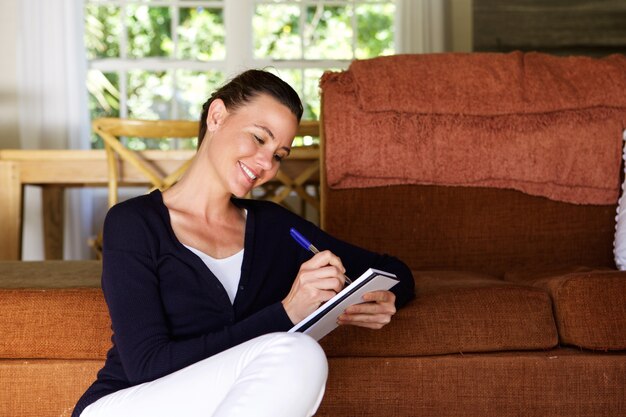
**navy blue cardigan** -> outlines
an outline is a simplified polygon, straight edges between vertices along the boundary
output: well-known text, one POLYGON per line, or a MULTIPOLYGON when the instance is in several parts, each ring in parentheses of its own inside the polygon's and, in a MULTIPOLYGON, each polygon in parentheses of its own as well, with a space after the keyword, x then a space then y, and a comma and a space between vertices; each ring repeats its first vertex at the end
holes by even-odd
POLYGON ((171 226, 168 211, 163 202, 161 193, 157 191, 122 202, 109 210, 104 225, 102 287, 112 320, 113 342, 104 366, 99 372, 96 380, 83 395, 74 409, 73 417, 78 417, 84 408, 103 396, 121 389, 159 378, 253 338, 271 332, 286 331, 293 325, 280 302, 288 293, 300 267, 311 255, 290 238, 289 228, 295 227, 321 250, 329 249, 341 258, 348 276, 356 277, 370 267, 395 273, 402 281, 391 290, 397 295, 398 308, 414 297, 414 285, 411 272, 401 261, 389 256, 376 254, 335 239, 314 225, 277 204, 255 200, 232 199, 237 206, 247 209, 243 259, 240 283, 233 305, 219 281, 198 257, 178 241, 171 226))

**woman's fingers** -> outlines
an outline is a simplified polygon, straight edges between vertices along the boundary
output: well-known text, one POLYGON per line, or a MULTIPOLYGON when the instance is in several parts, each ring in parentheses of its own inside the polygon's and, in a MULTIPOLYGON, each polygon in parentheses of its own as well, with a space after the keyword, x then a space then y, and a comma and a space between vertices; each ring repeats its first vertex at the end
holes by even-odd
POLYGON ((307 298, 314 302, 321 303, 330 299, 339 291, 342 285, 340 281, 335 276, 330 278, 320 278, 311 280, 310 285, 303 284, 301 291, 304 298, 307 298))
POLYGON ((364 295, 364 303, 358 304, 348 307, 338 319, 338 324, 343 325, 347 324, 374 329, 379 329, 383 327, 391 321, 391 317, 396 313, 395 302, 395 295, 389 291, 375 291, 364 295))
POLYGON ((343 273, 335 266, 327 266, 319 268, 303 271, 300 276, 300 280, 303 285, 321 289, 331 289, 338 293, 343 288, 344 282, 343 273))
POLYGON ((317 269, 328 265, 337 267, 341 272, 343 274, 345 274, 345 268, 342 263, 340 258, 335 255, 331 252, 326 250, 316 254, 310 259, 302 264, 301 269, 317 269))
POLYGON ((342 314, 338 319, 338 325, 352 325, 356 326, 369 328, 374 329, 379 329, 383 327, 391 321, 391 315, 385 314, 376 315, 368 314, 359 314, 355 315, 349 314, 342 314))
POLYGON ((366 302, 381 302, 385 303, 386 302, 395 303, 396 296, 393 292, 386 290, 380 290, 376 291, 372 291, 364 294, 362 299, 366 302))
POLYGON ((392 315, 396 313, 395 302, 395 294, 390 291, 375 291, 364 294, 363 298, 364 302, 362 303, 353 305, 346 308, 345 313, 350 314, 355 314, 359 313, 364 314, 388 314, 392 315))
POLYGON ((288 295, 282 302, 287 314, 294 324, 299 322, 316 309, 321 304, 331 298, 344 287, 345 269, 339 258, 329 251, 324 251, 314 255, 311 259, 303 263, 288 295))

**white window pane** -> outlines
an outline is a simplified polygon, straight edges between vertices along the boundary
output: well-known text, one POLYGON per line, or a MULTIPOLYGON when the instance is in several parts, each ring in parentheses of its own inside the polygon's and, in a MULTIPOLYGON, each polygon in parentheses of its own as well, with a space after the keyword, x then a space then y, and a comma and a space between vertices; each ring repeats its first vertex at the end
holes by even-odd
POLYGON ((155 120, 158 119, 171 119, 171 103, 173 95, 172 82, 172 70, 166 71, 154 71, 132 70, 128 72, 128 95, 127 99, 128 109, 128 117, 131 118, 155 120))
POLYGON ((309 120, 319 120, 320 110, 320 97, 319 82, 324 70, 320 69, 307 69, 304 73, 304 87, 303 96, 305 101, 304 106, 304 114, 303 118, 309 120))
POLYGON ((121 11, 120 7, 87 5, 85 9, 85 42, 87 59, 91 59, 113 57, 119 57, 120 51, 120 37, 122 29, 121 15, 121 11))
POLYGON ((150 7, 146 5, 133 6, 127 6, 126 24, 128 40, 128 56, 133 58, 154 57, 163 57, 172 56, 174 47, 172 39, 171 28, 171 17, 170 8, 166 7, 150 7))
POLYGON ((258 59, 268 58, 277 59, 300 59, 302 55, 301 41, 299 33, 300 7, 295 5, 279 5, 261 4, 256 6, 255 12, 253 16, 253 33, 254 57, 258 59))
MULTIPOLYGON (((87 73, 88 105, 90 114, 92 119, 103 117, 120 117, 120 111, 119 76, 117 72, 109 73, 102 73, 101 71, 91 69, 87 73)), ((103 144, 102 139, 92 131, 91 140, 91 147, 95 149, 103 149, 103 144)))
POLYGON ((307 6, 306 21, 304 32, 305 59, 352 59, 353 55, 352 47, 353 41, 353 33, 352 24, 353 8, 350 6, 329 6, 319 5, 315 6, 307 6))
POLYGON ((202 110, 202 106, 208 99, 212 92, 224 83, 224 74, 218 71, 213 71, 201 72, 185 70, 178 70, 176 79, 177 81, 177 95, 176 99, 178 107, 178 119, 199 120, 202 110))
POLYGON ((390 55, 394 53, 394 31, 395 5, 391 4, 365 4, 357 7, 357 26, 358 36, 355 54, 357 59, 363 59, 370 58, 382 55, 390 55))
POLYGON ((179 14, 180 18, 178 28, 178 57, 182 59, 187 59, 203 61, 214 60, 223 60, 225 57, 225 30, 222 9, 212 9, 200 7, 194 8, 179 8, 179 14))
POLYGON ((102 73, 101 71, 92 69, 87 71, 87 87, 89 94, 89 109, 93 117, 119 117, 119 82, 118 73, 114 72, 110 73, 102 73))

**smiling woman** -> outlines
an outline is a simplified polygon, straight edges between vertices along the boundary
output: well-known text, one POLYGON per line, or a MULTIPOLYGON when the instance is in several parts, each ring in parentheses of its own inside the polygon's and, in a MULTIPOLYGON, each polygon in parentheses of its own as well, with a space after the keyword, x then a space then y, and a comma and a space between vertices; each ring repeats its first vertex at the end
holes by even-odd
POLYGON ((200 145, 191 166, 179 181, 167 190, 129 199, 112 207, 106 217, 103 235, 103 265, 102 284, 114 332, 113 345, 97 379, 78 402, 72 417, 115 416, 280 416, 313 416, 323 398, 328 366, 322 349, 310 336, 286 332, 343 288, 347 268, 356 277, 370 267, 392 272, 402 281, 390 291, 379 291, 368 296, 368 301, 343 313, 341 324, 377 329, 389 323, 397 308, 413 297, 413 279, 407 266, 397 259, 361 249, 331 237, 311 223, 274 203, 240 198, 275 176, 282 159, 287 157, 303 111, 299 97, 289 85, 268 71, 250 70, 239 75, 209 97, 200 120, 200 145), (312 238, 323 251, 312 256, 291 239, 289 231, 293 226, 312 238))

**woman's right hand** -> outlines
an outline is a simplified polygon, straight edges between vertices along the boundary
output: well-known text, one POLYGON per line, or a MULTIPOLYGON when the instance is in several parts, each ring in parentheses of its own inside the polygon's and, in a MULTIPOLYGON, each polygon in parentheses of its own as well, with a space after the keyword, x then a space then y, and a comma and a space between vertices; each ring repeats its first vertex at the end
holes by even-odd
POLYGON ((344 288, 345 276, 345 269, 339 257, 328 251, 323 251, 316 254, 309 260, 303 263, 289 293, 282 303, 288 316, 295 325, 305 318, 323 303, 331 298, 344 288))

